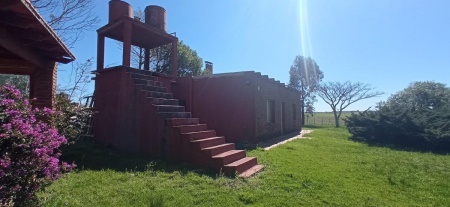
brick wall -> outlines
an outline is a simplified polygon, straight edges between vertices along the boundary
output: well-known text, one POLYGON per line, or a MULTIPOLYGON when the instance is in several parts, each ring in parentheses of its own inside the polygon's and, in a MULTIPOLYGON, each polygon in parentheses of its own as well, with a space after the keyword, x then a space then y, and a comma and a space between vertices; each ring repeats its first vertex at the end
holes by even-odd
POLYGON ((46 68, 44 69, 35 70, 30 76, 30 99, 37 99, 32 102, 33 107, 43 108, 44 107, 50 108, 54 108, 54 104, 56 96, 56 92, 57 70, 57 64, 54 62, 49 62, 46 68))
POLYGON ((299 93, 287 88, 279 82, 270 79, 252 71, 232 73, 218 74, 207 76, 194 77, 192 80, 188 77, 178 78, 173 89, 174 96, 178 99, 185 101, 186 105, 186 110, 193 112, 193 117, 200 118, 200 122, 206 124, 217 132, 218 136, 224 136, 228 142, 248 142, 255 143, 261 140, 271 138, 283 134, 300 130, 300 98, 299 93), (275 104, 275 118, 274 123, 267 123, 267 100, 273 100, 275 104), (285 125, 283 131, 281 123, 281 103, 285 101, 285 125), (296 104, 296 120, 294 120, 293 113, 292 104, 296 104))
POLYGON ((173 89, 174 97, 186 104, 186 110, 192 112, 193 118, 199 118, 201 123, 207 124, 209 128, 216 131, 218 136, 225 136, 226 142, 254 142, 254 98, 252 80, 250 75, 254 72, 241 72, 237 73, 219 74, 209 76, 189 77, 178 78, 173 89))
POLYGON ((299 93, 293 90, 289 89, 283 84, 277 81, 270 79, 266 76, 262 76, 258 73, 255 73, 255 112, 256 134, 257 140, 262 140, 285 134, 292 132, 296 132, 300 131, 301 120, 299 111, 300 103, 300 97, 299 93), (267 105, 268 100, 272 100, 274 103, 275 115, 274 122, 270 122, 267 118, 268 114, 267 105), (282 127, 282 104, 284 101, 284 127, 282 127), (297 109, 295 111, 295 121, 294 118, 294 113, 293 105, 294 103, 297 109))

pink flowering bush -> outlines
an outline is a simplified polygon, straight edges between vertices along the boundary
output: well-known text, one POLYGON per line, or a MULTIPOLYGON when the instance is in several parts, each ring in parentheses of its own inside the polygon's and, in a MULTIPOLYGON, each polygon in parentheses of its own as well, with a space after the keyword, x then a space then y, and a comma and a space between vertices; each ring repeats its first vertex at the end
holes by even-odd
POLYGON ((56 129, 43 122, 36 120, 36 116, 45 116, 50 115, 55 112, 49 109, 40 110, 36 109, 32 110, 28 100, 21 95, 20 91, 12 86, 7 85, 0 88, 0 205, 7 203, 14 203, 20 205, 24 205, 35 198, 35 192, 59 178, 62 173, 69 172, 75 165, 71 165, 59 161, 60 154, 58 148, 67 142, 64 136, 61 136, 56 129))

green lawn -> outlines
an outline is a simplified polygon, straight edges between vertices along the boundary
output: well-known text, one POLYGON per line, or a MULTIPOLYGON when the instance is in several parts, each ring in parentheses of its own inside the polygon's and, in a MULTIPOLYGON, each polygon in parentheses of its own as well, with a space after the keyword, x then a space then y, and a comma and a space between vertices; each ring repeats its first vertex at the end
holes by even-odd
POLYGON ((311 139, 296 140, 268 151, 258 149, 247 152, 251 156, 257 156, 260 163, 266 166, 265 170, 254 177, 247 179, 234 179, 223 177, 211 171, 204 171, 190 166, 145 159, 141 157, 129 155, 112 150, 95 148, 88 141, 85 147, 77 147, 77 153, 66 152, 66 159, 77 159, 78 169, 46 188, 45 192, 39 193, 39 197, 45 206, 162 206, 235 206, 251 205, 258 206, 450 206, 450 155, 438 155, 427 153, 396 151, 387 148, 373 147, 351 141, 345 128, 316 128, 314 132, 308 135, 311 139))

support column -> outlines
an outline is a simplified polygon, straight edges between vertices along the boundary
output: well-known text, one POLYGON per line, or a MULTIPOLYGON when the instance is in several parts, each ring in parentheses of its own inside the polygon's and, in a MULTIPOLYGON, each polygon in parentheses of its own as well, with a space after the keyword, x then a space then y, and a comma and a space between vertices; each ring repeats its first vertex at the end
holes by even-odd
POLYGON ((149 71, 150 69, 150 49, 148 48, 144 48, 144 70, 145 70, 149 71))
POLYGON ((102 35, 98 34, 97 47, 97 70, 99 71, 104 69, 104 55, 105 43, 105 39, 104 35, 102 35))
POLYGON ((178 53, 177 46, 178 40, 172 42, 171 55, 171 71, 173 76, 176 77, 178 76, 177 65, 177 59, 178 53))
POLYGON ((124 22, 123 35, 123 61, 122 65, 125 66, 130 67, 131 55, 131 41, 132 27, 131 22, 127 21, 124 22))
POLYGON ((55 105, 56 95, 57 68, 57 64, 54 62, 49 62, 44 69, 38 69, 30 75, 30 98, 32 99, 37 98, 31 102, 33 107, 42 108, 46 107, 54 110, 55 105))

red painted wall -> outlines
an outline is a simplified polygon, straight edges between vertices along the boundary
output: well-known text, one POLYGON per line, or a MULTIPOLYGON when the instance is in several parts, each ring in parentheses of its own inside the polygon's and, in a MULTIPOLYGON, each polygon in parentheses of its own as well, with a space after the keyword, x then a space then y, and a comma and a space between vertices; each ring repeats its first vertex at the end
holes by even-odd
POLYGON ((300 107, 301 105, 299 92, 288 88, 285 85, 266 76, 262 76, 258 73, 255 73, 256 95, 256 100, 255 104, 256 106, 256 136, 258 140, 263 140, 272 138, 281 135, 300 131, 301 122, 300 107), (275 105, 275 118, 273 123, 267 121, 267 100, 273 100, 275 105), (284 119, 282 114, 282 102, 285 106, 284 119), (293 111, 293 104, 296 105, 297 110, 293 111), (282 118, 284 121, 284 127, 282 127, 282 118), (295 118, 297 119, 294 119, 294 112, 296 113, 295 118))
POLYGON ((135 88, 134 83, 127 72, 128 68, 120 66, 99 71, 97 71, 95 90, 95 107, 96 113, 94 119, 94 135, 97 142, 106 145, 110 145, 127 151, 154 156, 161 156, 163 151, 161 136, 161 130, 165 123, 157 118, 155 109, 147 98, 145 93, 135 88))
POLYGON ((244 72, 240 73, 197 77, 192 78, 188 77, 178 78, 172 90, 175 98, 186 101, 186 110, 191 111, 194 117, 200 119, 200 123, 206 123, 211 130, 216 130, 218 136, 225 136, 227 142, 254 142, 255 134, 255 118, 254 84, 252 72, 244 72))
POLYGON ((186 110, 192 112, 194 118, 200 118, 200 123, 206 123, 210 129, 216 130, 218 136, 225 136, 227 142, 246 142, 255 143, 259 141, 292 132, 300 131, 300 110, 296 111, 296 119, 294 120, 292 105, 295 104, 298 110, 300 106, 300 97, 299 93, 287 88, 281 83, 253 71, 242 72, 210 75, 212 76, 186 77, 178 78, 172 89, 175 98, 186 101, 186 110), (267 123, 267 108, 266 104, 267 100, 275 100, 275 123, 267 123), (285 103, 284 129, 282 129, 281 102, 285 103))

